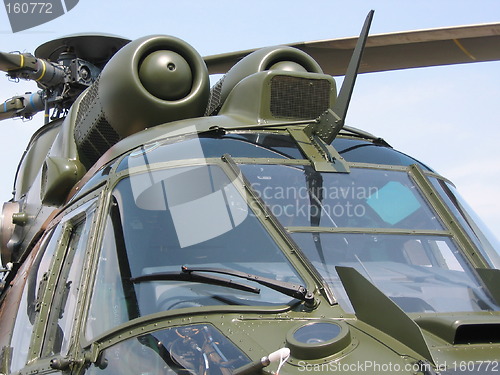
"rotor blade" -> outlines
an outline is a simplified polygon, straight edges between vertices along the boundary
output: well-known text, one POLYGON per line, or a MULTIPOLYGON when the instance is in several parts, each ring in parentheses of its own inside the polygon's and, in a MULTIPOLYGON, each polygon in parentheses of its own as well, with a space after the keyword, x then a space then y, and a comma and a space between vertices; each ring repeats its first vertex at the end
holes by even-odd
POLYGON ((0 121, 6 119, 17 117, 29 118, 35 114, 45 109, 45 104, 42 95, 42 91, 34 93, 28 93, 24 95, 18 96, 15 97, 6 101, 2 104, 0 104, 0 121))
POLYGON ((11 119, 9 118, 17 117, 19 112, 22 111, 25 107, 22 98, 18 97, 17 98, 13 98, 4 102, 0 107, 0 120, 11 119))
POLYGON ((11 78, 19 78, 36 81, 40 84, 46 87, 54 87, 65 82, 66 74, 64 67, 58 63, 53 63, 47 60, 36 57, 28 53, 20 54, 0 52, 0 70, 6 71, 11 78))
POLYGON ((0 70, 7 72, 16 70, 21 69, 26 69, 36 70, 36 59, 33 57, 28 55, 16 53, 10 53, 0 52, 0 70))
MULTIPOLYGON (((373 35, 368 37, 359 72, 362 73, 444 65, 500 60, 500 23, 423 30, 373 35)), ((345 74, 358 37, 288 44, 311 55, 320 65, 325 73, 336 76, 341 76, 345 74)), ((255 50, 250 50, 205 57, 210 74, 224 73, 243 57, 255 50)))

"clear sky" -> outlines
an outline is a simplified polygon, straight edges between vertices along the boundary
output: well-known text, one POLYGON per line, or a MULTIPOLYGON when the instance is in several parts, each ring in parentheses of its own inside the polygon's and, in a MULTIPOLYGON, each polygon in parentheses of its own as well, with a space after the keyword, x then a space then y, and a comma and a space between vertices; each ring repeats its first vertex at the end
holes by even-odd
MULTIPOLYGON (((74 9, 57 19, 32 29, 12 34, 4 7, 0 9, 0 51, 34 52, 37 46, 49 40, 76 33, 95 32, 113 34, 132 39, 151 34, 167 34, 186 40, 203 55, 208 55, 276 44, 354 36, 358 35, 368 11, 374 8, 375 14, 371 34, 440 27, 500 22, 500 0, 346 0, 310 1, 256 0, 251 1, 223 0, 202 1, 130 0, 81 0, 74 9)), ((346 124, 364 129, 384 138, 396 148, 422 161, 453 181, 461 193, 496 235, 500 238, 500 100, 500 61, 360 75, 358 79, 346 124)), ((10 200, 13 181, 18 162, 32 134, 43 122, 38 115, 33 121, 12 120, 0 122, 0 200, 10 200)), ((0 103, 13 96, 38 89, 34 83, 12 83, 6 77, 0 80, 0 103)))

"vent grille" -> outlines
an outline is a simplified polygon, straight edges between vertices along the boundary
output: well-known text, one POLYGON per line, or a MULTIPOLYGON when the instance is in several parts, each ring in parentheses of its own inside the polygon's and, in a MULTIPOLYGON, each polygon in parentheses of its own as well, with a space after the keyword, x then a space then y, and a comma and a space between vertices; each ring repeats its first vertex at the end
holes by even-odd
POLYGON ((226 76, 225 75, 211 88, 210 93, 209 102, 205 112, 205 116, 209 116, 216 115, 219 111, 222 106, 221 95, 223 83, 226 76))
POLYGON ((89 133, 78 143, 78 147, 80 154, 83 154, 88 168, 95 164, 100 157, 110 148, 120 140, 118 135, 115 131, 103 117, 95 125, 89 133))
POLYGON ((280 118, 313 119, 318 117, 330 107, 331 83, 325 79, 310 79, 306 78, 281 75, 277 75, 271 79, 271 93, 270 110, 273 117, 280 118))
POLYGON ((95 82, 89 88, 85 93, 79 106, 76 121, 77 128, 83 120, 89 112, 89 111, 96 102, 98 102, 98 95, 99 81, 100 77, 99 75, 95 82))
POLYGON ((459 326, 456 331, 454 342, 454 344, 475 344, 479 343, 488 344, 500 343, 500 324, 485 323, 487 324, 464 324, 459 326))
POLYGON ((75 141, 82 161, 88 169, 110 148, 120 140, 118 133, 112 127, 105 118, 99 98, 98 93, 98 88, 99 80, 97 80, 88 90, 80 103, 76 118, 75 133, 75 141))

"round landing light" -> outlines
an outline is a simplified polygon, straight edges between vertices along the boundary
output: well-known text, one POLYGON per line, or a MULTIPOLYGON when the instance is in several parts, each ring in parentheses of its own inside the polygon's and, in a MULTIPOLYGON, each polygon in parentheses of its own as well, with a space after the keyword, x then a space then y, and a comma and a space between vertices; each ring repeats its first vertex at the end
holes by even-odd
POLYGON ((289 331, 286 338, 288 346, 293 357, 301 359, 315 359, 327 357, 337 353, 346 348, 351 342, 351 336, 348 326, 342 322, 335 322, 317 321, 315 322, 302 324, 289 331))

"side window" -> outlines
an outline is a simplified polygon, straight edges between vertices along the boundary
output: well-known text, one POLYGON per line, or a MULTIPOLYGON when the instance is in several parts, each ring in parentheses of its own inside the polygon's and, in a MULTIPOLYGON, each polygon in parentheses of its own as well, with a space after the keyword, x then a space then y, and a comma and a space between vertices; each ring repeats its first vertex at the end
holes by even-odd
POLYGON ((11 345, 12 350, 11 371, 13 372, 23 368, 28 358, 30 348, 30 344, 35 318, 40 309, 41 297, 43 293, 50 270, 49 269, 57 244, 58 235, 53 236, 53 232, 50 232, 43 240, 38 254, 29 272, 21 299, 12 336, 11 345))
POLYGON ((456 217, 462 228, 466 231, 468 235, 478 248, 481 253, 492 268, 500 268, 500 244, 494 234, 488 229, 477 215, 451 184, 436 178, 430 178, 431 181, 441 197, 456 217))
POLYGON ((86 216, 79 215, 77 220, 69 225, 69 232, 67 249, 64 256, 64 262, 61 273, 57 282, 54 297, 52 301, 48 323, 49 321, 42 352, 44 356, 59 354, 66 355, 68 352, 72 329, 74 323, 81 277, 84 266, 85 253, 87 241, 90 235, 93 214, 93 210, 86 212, 86 216))
MULTIPOLYGON (((126 276, 121 274, 117 250, 117 239, 120 235, 116 233, 120 224, 114 224, 110 214, 107 220, 99 260, 97 273, 90 307, 88 312, 86 332, 87 339, 91 339, 107 330, 112 328, 133 318, 129 316, 130 307, 127 306, 124 280, 126 276)), ((122 262, 128 258, 122 256, 122 262)), ((120 219, 115 217, 115 221, 120 219)))

